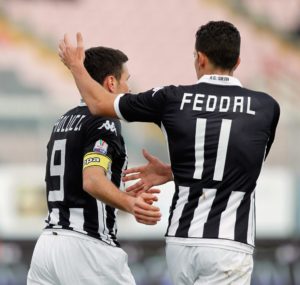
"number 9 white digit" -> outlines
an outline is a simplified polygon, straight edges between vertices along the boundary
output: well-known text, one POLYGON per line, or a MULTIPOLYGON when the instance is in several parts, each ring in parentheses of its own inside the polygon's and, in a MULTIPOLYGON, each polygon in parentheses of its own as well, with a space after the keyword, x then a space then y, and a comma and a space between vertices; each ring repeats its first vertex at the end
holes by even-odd
POLYGON ((60 185, 59 189, 51 189, 51 191, 49 191, 48 201, 52 202, 57 201, 63 201, 64 199, 64 183, 65 163, 66 142, 66 138, 62 140, 58 140, 54 141, 54 144, 52 150, 50 164, 50 176, 59 176, 60 178, 60 185), (58 151, 60 151, 60 164, 56 164, 55 166, 54 162, 55 154, 58 151))

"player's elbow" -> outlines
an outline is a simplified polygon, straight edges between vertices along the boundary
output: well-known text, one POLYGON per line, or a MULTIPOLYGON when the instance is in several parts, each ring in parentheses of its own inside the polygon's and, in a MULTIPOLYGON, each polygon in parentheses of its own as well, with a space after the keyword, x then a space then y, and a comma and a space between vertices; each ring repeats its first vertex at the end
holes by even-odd
POLYGON ((103 188, 103 183, 106 179, 105 172, 101 167, 87 167, 87 168, 83 170, 83 177, 82 175, 83 183, 83 190, 85 191, 94 197, 97 197, 99 194, 99 189, 103 188))
POLYGON ((89 193, 92 192, 93 186, 94 183, 90 180, 92 179, 86 178, 88 179, 83 179, 83 190, 89 193))
POLYGON ((92 176, 88 175, 83 175, 83 190, 93 196, 94 196, 96 187, 96 183, 92 176))

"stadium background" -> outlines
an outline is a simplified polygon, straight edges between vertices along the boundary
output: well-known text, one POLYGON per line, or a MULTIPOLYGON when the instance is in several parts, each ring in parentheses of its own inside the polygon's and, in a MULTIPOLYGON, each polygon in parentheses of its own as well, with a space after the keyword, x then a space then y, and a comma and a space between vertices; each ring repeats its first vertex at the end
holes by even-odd
MULTIPOLYGON (((280 0, 154 0, 148 1, 128 0, 1 0, 0 5, 0 285, 24 285, 34 244, 41 231, 46 213, 44 186, 44 176, 46 145, 53 124, 59 115, 78 103, 79 96, 72 78, 60 61, 56 53, 58 42, 66 31, 73 37, 78 30, 84 34, 86 47, 101 45, 122 49, 129 57, 130 83, 133 92, 171 84, 189 84, 196 81, 193 65, 194 34, 199 26, 211 20, 225 19, 232 22, 239 28, 242 38, 241 58, 242 62, 235 74, 245 86, 270 93, 280 102, 282 112, 275 143, 263 170, 257 189, 257 247, 252 285, 289 285, 300 284, 300 150, 299 146, 300 106, 300 0, 280 0)), ((139 226, 128 214, 119 214, 119 235, 124 248, 129 255, 129 263, 139 285, 171 285, 166 269, 163 234, 166 228, 168 211, 172 194, 172 182, 162 187, 161 199, 158 203, 163 212, 163 221, 154 227, 139 226)), ((168 161, 165 142, 158 128, 150 124, 124 124, 124 133, 128 148, 130 167, 144 163, 141 153, 142 146, 163 160, 168 161)))

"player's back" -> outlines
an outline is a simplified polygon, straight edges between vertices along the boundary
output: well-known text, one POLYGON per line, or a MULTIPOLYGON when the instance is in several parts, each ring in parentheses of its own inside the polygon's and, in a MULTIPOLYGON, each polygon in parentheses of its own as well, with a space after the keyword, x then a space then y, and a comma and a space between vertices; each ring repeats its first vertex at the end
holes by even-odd
POLYGON ((176 180, 179 184, 189 186, 200 181, 206 186, 213 181, 228 181, 232 172, 237 180, 241 174, 246 174, 256 180, 261 167, 266 149, 270 140, 273 127, 273 121, 278 118, 279 110, 277 102, 267 94, 253 91, 237 86, 216 85, 207 83, 202 83, 195 85, 174 87, 165 92, 173 93, 165 108, 162 123, 167 133, 173 169, 176 180))
POLYGON ((232 76, 204 75, 196 84, 188 86, 170 86, 162 88, 157 88, 133 96, 129 94, 121 95, 115 100, 115 110, 119 117, 131 121, 154 122, 160 126, 165 134, 169 150, 172 169, 176 188, 170 211, 169 224, 167 231, 167 241, 176 243, 193 244, 207 244, 233 248, 250 253, 253 251, 255 228, 255 198, 254 191, 263 161, 272 144, 280 112, 278 103, 266 93, 256 92, 243 88, 238 80, 232 76))
POLYGON ((100 160, 106 162, 108 166, 107 176, 117 187, 121 187, 121 177, 122 171, 127 165, 127 157, 123 139, 121 135, 121 126, 118 120, 109 118, 92 116, 86 106, 79 106, 69 111, 60 118, 54 126, 47 149, 46 184, 49 213, 46 223, 48 228, 60 228, 70 230, 91 236, 113 245, 118 245, 116 238, 116 210, 113 208, 97 200, 83 190, 82 172, 84 164, 101 165, 100 160))
MULTIPOLYGON (((175 194, 172 203, 168 230, 167 235, 171 241, 184 242, 179 238, 189 238, 188 243, 202 243, 198 239, 209 239, 211 243, 222 240, 225 244, 231 240, 253 246, 255 231, 255 212, 254 191, 265 155, 269 150, 272 143, 279 115, 279 107, 276 101, 268 95, 260 92, 255 92, 241 87, 234 78, 218 76, 211 76, 195 85, 174 87, 170 86, 163 91, 167 99, 161 123, 166 132, 176 187, 175 194)), ((251 251, 251 248, 244 247, 245 252, 251 251)))

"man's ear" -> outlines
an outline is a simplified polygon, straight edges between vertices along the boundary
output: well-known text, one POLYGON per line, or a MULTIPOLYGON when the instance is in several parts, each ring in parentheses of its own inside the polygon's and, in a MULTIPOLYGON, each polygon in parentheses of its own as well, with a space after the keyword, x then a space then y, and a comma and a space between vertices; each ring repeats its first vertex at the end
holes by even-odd
POLYGON ((199 51, 197 53, 198 57, 197 58, 199 66, 203 69, 203 66, 204 68, 207 64, 208 60, 207 56, 203 53, 199 51))
POLYGON ((237 61, 237 62, 233 68, 233 71, 236 70, 236 69, 239 65, 241 62, 241 58, 239 57, 237 61))
POLYGON ((109 92, 114 93, 116 86, 116 81, 114 76, 113 75, 109 75, 107 76, 106 76, 103 82, 103 87, 105 87, 109 92))

